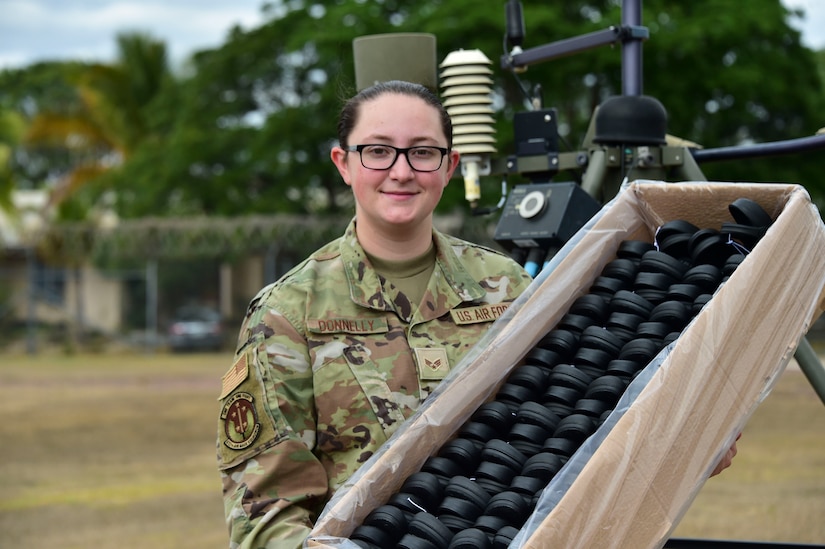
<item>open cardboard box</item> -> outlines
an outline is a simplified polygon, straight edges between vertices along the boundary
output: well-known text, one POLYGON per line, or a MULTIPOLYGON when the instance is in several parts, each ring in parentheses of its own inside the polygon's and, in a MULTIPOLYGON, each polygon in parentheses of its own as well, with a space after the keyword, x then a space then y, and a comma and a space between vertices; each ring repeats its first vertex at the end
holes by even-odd
POLYGON ((305 543, 305 547, 358 548, 347 538, 371 511, 387 501, 429 456, 437 452, 481 404, 491 398, 504 379, 546 332, 553 328, 577 297, 582 296, 624 239, 652 240, 657 227, 670 220, 684 219, 702 228, 717 228, 731 219, 727 205, 743 196, 758 202, 776 220, 763 239, 676 341, 660 353, 633 382, 608 420, 584 443, 544 491, 538 505, 511 547, 547 548, 662 547, 715 465, 784 369, 802 337, 825 306, 825 226, 803 186, 774 184, 634 182, 628 185, 570 241, 413 417, 333 496, 305 543))

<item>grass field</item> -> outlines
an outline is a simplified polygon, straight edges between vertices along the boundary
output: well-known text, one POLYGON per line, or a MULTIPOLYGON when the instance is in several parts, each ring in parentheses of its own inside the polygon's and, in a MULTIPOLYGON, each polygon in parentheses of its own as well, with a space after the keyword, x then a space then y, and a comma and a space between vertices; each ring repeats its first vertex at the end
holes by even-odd
MULTIPOLYGON (((107 548, 198 549, 227 546, 214 446, 220 377, 230 364, 229 355, 43 355, 33 356, 0 355, 0 408, 3 457, 0 461, 0 547, 51 549, 107 548)), ((825 544, 825 408, 793 362, 765 402, 758 408, 745 429, 733 468, 707 482, 677 529, 675 537, 738 539, 825 544)))

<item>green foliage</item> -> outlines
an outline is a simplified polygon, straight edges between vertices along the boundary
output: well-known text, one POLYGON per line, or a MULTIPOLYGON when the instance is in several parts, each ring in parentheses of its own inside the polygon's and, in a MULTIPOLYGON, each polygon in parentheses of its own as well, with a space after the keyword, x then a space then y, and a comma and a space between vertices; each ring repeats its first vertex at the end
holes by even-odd
POLYGON ((25 127, 25 122, 18 112, 0 107, 0 209, 8 209, 11 203, 10 194, 14 187, 14 176, 12 162, 14 149, 21 140, 25 127))
POLYGON ((27 129, 18 149, 20 180, 30 179, 33 187, 51 186, 51 203, 58 206, 63 219, 84 219, 98 207, 100 198, 106 190, 101 175, 122 162, 148 137, 148 122, 144 117, 147 108, 168 81, 170 75, 167 66, 165 45, 141 34, 125 34, 118 37, 120 60, 114 64, 49 63, 36 65, 31 68, 2 74, 0 82, 11 84, 0 97, 0 103, 21 112, 27 119, 27 129))
MULTIPOLYGON (((185 72, 173 79, 165 72, 161 45, 135 37, 118 38, 122 59, 115 67, 69 65, 82 80, 67 78, 61 65, 35 66, 12 74, 0 72, 0 108, 38 110, 64 105, 70 115, 90 106, 80 90, 94 90, 98 100, 87 116, 105 130, 113 148, 126 151, 122 165, 95 178, 75 200, 79 215, 109 189, 116 189, 121 217, 279 213, 348 213, 352 198, 328 158, 335 139, 335 123, 342 101, 356 91, 351 42, 359 36, 395 32, 428 32, 437 36, 438 62, 457 49, 479 49, 491 60, 497 96, 497 148, 501 157, 513 153, 513 113, 526 109, 525 89, 547 107, 557 107, 566 148, 579 149, 594 109, 604 98, 621 92, 621 48, 605 47, 534 65, 516 76, 500 67, 504 47, 505 3, 456 0, 321 1, 311 4, 297 1, 266 3, 267 23, 251 30, 233 29, 223 46, 195 54, 185 72)), ((645 0, 642 24, 651 32, 644 46, 644 93, 658 98, 669 111, 668 132, 709 148, 804 137, 825 125, 822 51, 817 56, 800 44, 799 33, 787 24, 791 15, 778 0, 751 0, 744 10, 739 0, 698 0, 687 3, 645 0)), ((622 23, 619 0, 579 0, 568 2, 523 1, 526 36, 524 48, 532 48, 622 23)), ((702 165, 709 179, 800 182, 817 198, 825 195, 814 153, 795 156, 702 165)), ((71 171, 79 151, 49 149, 48 155, 35 158, 30 148, 13 168, 32 181, 71 171)), ((447 189, 439 211, 465 207, 461 183, 457 181, 447 189)), ((483 180, 484 198, 497 199, 499 182, 496 177, 483 180)))
POLYGON ((15 118, 24 126, 15 132, 14 141, 7 141, 12 148, 7 162, 15 186, 21 188, 41 188, 54 174, 63 173, 71 169, 72 161, 68 150, 64 148, 58 149, 44 145, 23 144, 29 127, 37 116, 44 112, 52 112, 68 117, 80 111, 82 106, 77 89, 69 82, 69 76, 79 64, 73 63, 50 63, 37 63, 27 68, 0 71, 0 110, 10 113, 15 113, 15 118))
MULTIPOLYGON (((748 3, 747 9, 739 9, 722 0, 707 0, 703 2, 677 3, 648 0, 645 19, 651 23, 651 41, 645 47, 646 92, 660 98, 669 111, 669 132, 702 144, 707 148, 774 141, 813 135, 825 122, 825 88, 816 67, 814 53, 800 45, 798 32, 786 24, 788 11, 775 0, 755 0, 748 3)), ((808 154, 706 165, 702 167, 709 179, 801 183, 821 197, 825 195, 815 154, 808 154)))

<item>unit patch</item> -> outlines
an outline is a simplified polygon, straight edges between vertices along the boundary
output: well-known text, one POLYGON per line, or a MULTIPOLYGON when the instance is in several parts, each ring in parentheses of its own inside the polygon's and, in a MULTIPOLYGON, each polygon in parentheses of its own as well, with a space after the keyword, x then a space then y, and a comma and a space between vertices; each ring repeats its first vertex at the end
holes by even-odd
POLYGON ((457 325, 471 324, 485 322, 490 322, 501 316, 509 306, 508 302, 503 304, 492 304, 456 309, 450 311, 453 320, 457 325))
POLYGON ((230 397, 223 406, 220 417, 224 422, 224 427, 226 438, 224 444, 229 448, 235 450, 242 450, 251 446, 260 434, 261 426, 254 404, 254 398, 252 394, 245 392, 238 392, 230 397))
POLYGON ((417 360, 420 379, 428 381, 433 380, 440 380, 444 378, 450 370, 447 354, 445 350, 440 348, 415 348, 414 350, 417 360))

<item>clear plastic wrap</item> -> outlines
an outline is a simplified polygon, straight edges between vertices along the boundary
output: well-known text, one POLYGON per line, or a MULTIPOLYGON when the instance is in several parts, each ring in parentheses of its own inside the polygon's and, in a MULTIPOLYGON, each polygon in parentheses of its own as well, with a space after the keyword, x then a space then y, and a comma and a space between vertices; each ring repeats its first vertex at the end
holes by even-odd
POLYGON ((304 546, 357 549, 347 538, 368 513, 383 503, 446 442, 482 403, 489 400, 504 379, 544 334, 551 330, 577 297, 584 293, 624 239, 652 240, 657 227, 671 219, 685 219, 700 227, 717 227, 730 216, 726 206, 739 197, 752 198, 777 220, 760 243, 676 341, 661 352, 632 383, 606 422, 583 444, 551 482, 511 547, 653 547, 662 546, 717 462, 791 358, 800 338, 822 310, 825 281, 825 227, 803 187, 792 185, 635 182, 628 185, 570 240, 413 417, 338 491, 326 507, 304 546))

